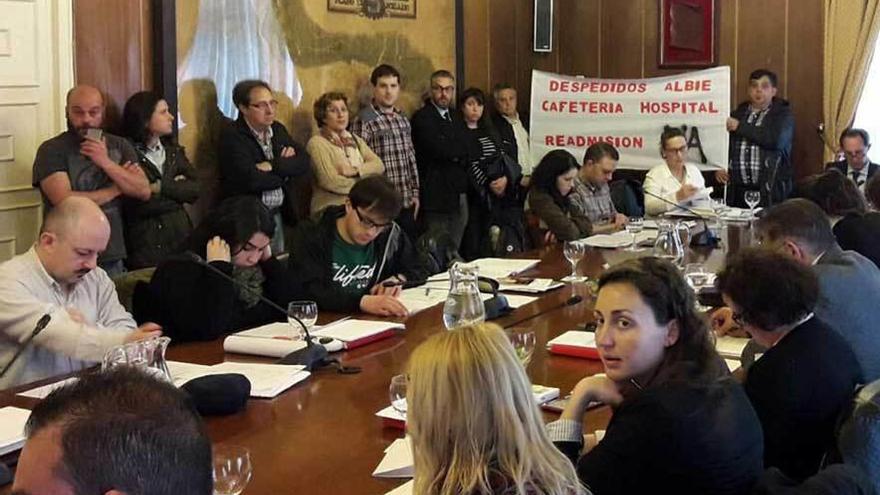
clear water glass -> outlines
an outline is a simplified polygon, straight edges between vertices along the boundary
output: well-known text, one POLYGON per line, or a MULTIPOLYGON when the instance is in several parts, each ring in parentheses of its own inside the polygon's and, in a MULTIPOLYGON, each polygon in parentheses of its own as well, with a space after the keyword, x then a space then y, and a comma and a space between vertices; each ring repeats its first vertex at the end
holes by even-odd
POLYGON ((450 289, 443 308, 443 323, 448 330, 483 322, 485 318, 485 306, 481 297, 478 284, 479 278, 479 268, 475 265, 456 262, 450 270, 450 289))
POLYGON ((572 269, 570 277, 571 282, 580 280, 577 274, 577 266, 580 261, 585 255, 586 247, 584 244, 577 241, 565 241, 563 248, 564 255, 571 265, 572 269))
POLYGON ((704 312, 709 310, 710 308, 702 305, 699 301, 699 291, 709 283, 711 277, 711 273, 707 271, 704 265, 700 263, 691 263, 686 265, 684 273, 685 278, 688 283, 694 290, 696 298, 695 308, 697 311, 704 312))
POLYGON ((235 446, 215 445, 213 451, 213 463, 214 495, 238 495, 242 493, 252 477, 253 473, 250 453, 247 448, 235 446))
POLYGON ((305 339, 305 332, 297 322, 296 319, 299 319, 307 328, 310 333, 317 320, 318 316, 318 307, 316 301, 293 301, 288 304, 288 321, 293 330, 293 336, 294 340, 301 340, 305 339))
POLYGON ((406 398, 407 394, 407 384, 408 380, 406 375, 400 374, 392 377, 389 387, 389 395, 391 404, 395 411, 405 416, 407 409, 407 402, 406 398))
POLYGON ((761 195, 759 191, 750 190, 745 192, 744 197, 745 202, 749 206, 750 210, 751 217, 753 218, 755 209, 761 201, 761 195))
POLYGON ((632 236, 632 242, 630 246, 625 250, 632 252, 640 251, 637 247, 637 234, 643 231, 644 225, 644 219, 641 217, 630 217, 625 227, 626 232, 632 236))
POLYGON ((506 332, 509 339, 519 360, 524 368, 528 366, 533 356, 536 344, 536 334, 532 331, 523 331, 507 330, 506 332))

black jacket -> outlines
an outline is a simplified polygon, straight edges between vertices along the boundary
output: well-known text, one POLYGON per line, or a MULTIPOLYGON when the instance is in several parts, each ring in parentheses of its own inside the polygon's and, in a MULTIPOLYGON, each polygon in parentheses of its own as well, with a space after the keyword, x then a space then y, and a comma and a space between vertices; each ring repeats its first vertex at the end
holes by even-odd
MULTIPOLYGON (((847 175, 848 169, 848 164, 846 160, 839 160, 841 161, 830 162, 826 164, 826 170, 833 168, 837 169, 845 176, 850 177, 852 176, 847 175)), ((868 163, 868 167, 867 180, 871 179, 880 169, 880 165, 873 163, 868 163)))
POLYGON ((880 212, 870 212, 863 215, 851 214, 839 220, 833 227, 833 232, 839 244, 842 249, 855 251, 869 259, 880 268, 880 212))
MULTIPOLYGON (((492 121, 501 138, 505 151, 511 154, 512 158, 518 159, 518 147, 514 131, 512 126, 499 112, 495 111, 491 113, 492 121)), ((519 116, 520 121, 528 133, 529 130, 529 114, 520 112, 519 116)))
POLYGON ((162 184, 159 193, 153 193, 147 202, 129 201, 125 203, 125 238, 128 255, 126 263, 129 269, 136 269, 155 266, 168 256, 179 251, 183 242, 192 231, 192 222, 183 207, 185 203, 193 203, 199 198, 200 190, 197 173, 188 160, 182 147, 169 144, 165 145, 166 158, 162 172, 148 159, 143 145, 133 143, 139 159, 139 164, 151 184, 158 181, 162 184), (183 176, 180 181, 175 178, 183 176))
MULTIPOLYGON (((732 137, 738 137, 743 138, 759 146, 764 153, 762 175, 769 171, 767 165, 778 163, 770 189, 774 204, 785 200, 791 192, 793 172, 791 161, 791 153, 794 130, 794 118, 788 101, 780 98, 773 98, 769 112, 764 118, 761 126, 756 126, 746 122, 749 115, 749 103, 745 102, 739 105, 732 113, 732 117, 739 121, 737 130, 731 133, 732 137)), ((730 139, 729 155, 731 160, 737 160, 739 155, 735 139, 730 139)), ((769 177, 761 177, 758 182, 763 183, 768 181, 769 177)), ((736 184, 739 178, 732 175, 731 180, 736 184)))
MULTIPOLYGON (((334 240, 337 233, 336 220, 345 214, 345 206, 331 206, 324 209, 319 219, 305 221, 297 225, 294 235, 289 264, 291 277, 301 281, 303 289, 309 298, 316 301, 321 310, 340 312, 358 312, 360 308, 360 300, 364 294, 354 295, 339 288, 333 281, 332 261, 334 240)), ((395 222, 389 229, 374 239, 375 253, 377 257, 378 267, 369 286, 395 275, 401 274, 411 281, 422 280, 431 274, 421 262, 407 235, 406 236, 395 222)))
MULTIPOLYGON (((212 340, 228 333, 254 327, 275 321, 285 321, 286 315, 262 302, 248 309, 238 296, 238 291, 232 283, 203 266, 183 257, 175 257, 164 262, 158 267, 146 289, 138 288, 135 296, 134 309, 135 319, 139 322, 151 321, 162 325, 163 334, 178 342, 212 340)), ((299 288, 289 276, 283 264, 273 257, 260 264, 265 278, 263 285, 263 295, 283 308, 292 300, 300 296, 299 288)), ((233 272, 233 264, 216 260, 210 264, 230 276, 233 272)))
POLYGON ((775 345, 769 349, 750 367, 744 386, 763 427, 764 437, 764 458, 766 467, 777 467, 794 480, 803 480, 817 472, 824 454, 834 445, 835 424, 841 411, 852 400, 856 384, 862 380, 862 374, 857 359, 850 347, 842 337, 817 318, 813 317, 793 330, 775 345))
POLYGON ((420 180, 421 210, 444 213, 454 211, 459 205, 458 196, 467 191, 469 181, 468 172, 468 153, 466 143, 461 131, 463 124, 460 117, 452 108, 450 112, 452 123, 443 119, 431 101, 427 100, 422 108, 415 112, 411 120, 412 134, 420 180))
POLYGON ((283 187, 287 178, 295 177, 310 173, 310 159, 304 147, 294 141, 281 123, 274 122, 271 127, 273 132, 272 145, 274 157, 271 161, 273 168, 269 173, 256 169, 256 164, 267 160, 259 143, 244 118, 240 116, 237 120, 232 122, 221 131, 219 160, 220 180, 224 197, 244 194, 258 196, 263 192, 283 187), (281 158, 282 147, 294 147, 295 153, 294 157, 281 158))
POLYGON ((627 399, 615 410, 603 441, 578 460, 581 442, 556 442, 557 447, 568 457, 576 462, 579 477, 595 495, 660 493, 685 495, 689 494, 738 495, 748 494, 762 472, 762 449, 760 424, 740 385, 727 377, 710 386, 681 383, 660 385, 648 388, 627 399))

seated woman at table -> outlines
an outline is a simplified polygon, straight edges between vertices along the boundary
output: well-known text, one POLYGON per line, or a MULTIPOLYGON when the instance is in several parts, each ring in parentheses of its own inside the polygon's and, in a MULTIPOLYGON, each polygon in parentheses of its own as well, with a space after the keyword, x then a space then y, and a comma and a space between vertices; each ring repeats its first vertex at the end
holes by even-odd
POLYGON ((880 237, 880 212, 869 212, 865 199, 854 182, 835 168, 830 168, 824 173, 811 177, 798 188, 801 196, 812 201, 821 207, 828 217, 833 227, 833 233, 842 249, 855 251, 869 259, 880 268, 880 245, 877 241, 880 237))
POLYGON ((596 343, 606 374, 586 377, 576 385, 569 401, 559 420, 547 426, 552 440, 576 464, 580 479, 596 494, 676 493, 681 494, 748 494, 762 471, 762 444, 760 423, 741 386, 731 378, 723 361, 714 349, 713 339, 703 318, 694 309, 694 294, 673 263, 649 257, 622 262, 603 273, 599 280, 599 294, 595 305, 596 343), (601 402, 615 409, 603 439, 597 443, 591 434, 585 450, 582 426, 584 411, 591 402, 601 402))
POLYGON ((313 111, 320 131, 307 142, 307 150, 311 158, 314 179, 311 203, 311 213, 316 219, 324 208, 334 205, 343 205, 351 188, 360 177, 372 174, 381 174, 385 171, 382 161, 361 138, 348 131, 349 115, 347 98, 343 93, 331 92, 322 95, 315 101, 313 111))
POLYGON ((187 244, 191 251, 203 259, 198 261, 187 255, 172 258, 159 265, 148 286, 141 285, 136 289, 133 306, 136 320, 155 321, 161 325, 164 334, 179 342, 215 339, 223 334, 286 319, 284 314, 259 299, 260 294, 283 308, 300 292, 295 280, 290 277, 284 265, 272 255, 269 244, 274 231, 274 219, 256 197, 239 196, 226 199, 212 212, 194 232, 187 244), (207 267, 206 263, 239 282, 234 284, 207 267))
POLYGON ((705 181, 699 169, 694 165, 686 163, 688 147, 686 138, 682 129, 666 126, 660 137, 660 153, 665 162, 650 169, 646 177, 643 185, 646 215, 657 215, 673 209, 673 204, 680 204, 686 206, 693 206, 693 201, 700 191, 705 190, 705 181))
POLYGON ((825 323, 812 314, 818 299, 818 281, 813 271, 785 255, 760 248, 748 248, 737 253, 718 276, 717 283, 725 303, 732 311, 733 317, 757 343, 768 349, 749 369, 744 384, 744 388, 763 426, 765 467, 776 467, 794 480, 802 480, 818 471, 825 453, 834 445, 836 421, 840 413, 852 399, 856 384, 861 381, 862 373, 856 357, 848 343, 825 323))
POLYGON ((566 150, 559 149, 548 152, 533 171, 531 181, 531 186, 528 196, 528 207, 541 221, 558 240, 565 241, 580 239, 589 236, 592 231, 592 225, 588 217, 576 211, 572 206, 569 199, 579 168, 578 160, 566 150))
POLYGON ((413 351, 409 364, 409 382, 407 396, 407 428, 412 440, 415 474, 415 493, 424 494, 575 495, 584 493, 572 465, 550 442, 544 430, 541 414, 534 401, 530 383, 507 337, 497 325, 483 324, 435 334, 413 351))

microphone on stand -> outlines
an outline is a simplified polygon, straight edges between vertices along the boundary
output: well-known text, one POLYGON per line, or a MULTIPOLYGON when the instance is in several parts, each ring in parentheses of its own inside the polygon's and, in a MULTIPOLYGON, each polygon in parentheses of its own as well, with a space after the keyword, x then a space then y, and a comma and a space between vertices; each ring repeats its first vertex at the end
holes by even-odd
POLYGON ((0 379, 10 370, 12 366, 18 359, 25 349, 29 347, 34 338, 42 332, 51 321, 51 315, 47 313, 40 318, 32 331, 27 337, 19 346, 16 352, 10 360, 0 372, 0 379))
POLYGON ((277 364, 302 365, 310 371, 328 364, 328 353, 325 347, 314 343, 306 325, 296 316, 292 315, 275 303, 250 287, 238 281, 212 265, 197 254, 191 251, 186 251, 186 255, 193 261, 218 275, 225 280, 257 297, 262 302, 281 313, 286 317, 295 321, 303 330, 306 336, 306 347, 289 354, 279 360, 277 364))
POLYGON ((505 329, 518 325, 537 317, 559 309, 577 304, 583 301, 583 297, 579 295, 573 295, 561 303, 541 311, 533 315, 529 316, 503 326, 504 330, 505 329))
POLYGON ((660 200, 665 203, 687 212, 693 215, 702 221, 704 229, 703 231, 693 236, 691 241, 691 245, 696 246, 703 246, 716 247, 721 240, 710 230, 706 217, 696 211, 688 207, 682 206, 659 195, 650 192, 641 188, 644 194, 660 200))

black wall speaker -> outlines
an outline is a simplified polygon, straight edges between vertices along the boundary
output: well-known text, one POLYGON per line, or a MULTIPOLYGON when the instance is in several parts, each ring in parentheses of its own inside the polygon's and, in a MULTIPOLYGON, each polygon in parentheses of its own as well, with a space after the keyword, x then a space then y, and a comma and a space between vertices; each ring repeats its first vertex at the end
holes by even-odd
POLYGON ((534 43, 533 50, 536 52, 552 52, 553 25, 553 0, 534 0, 534 43))

